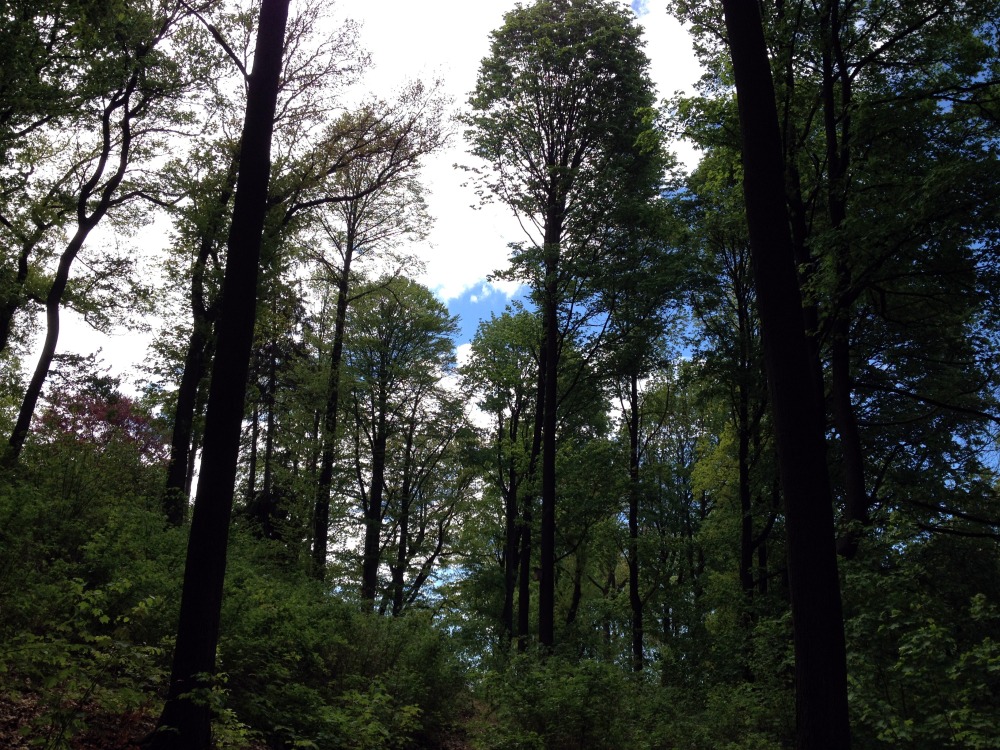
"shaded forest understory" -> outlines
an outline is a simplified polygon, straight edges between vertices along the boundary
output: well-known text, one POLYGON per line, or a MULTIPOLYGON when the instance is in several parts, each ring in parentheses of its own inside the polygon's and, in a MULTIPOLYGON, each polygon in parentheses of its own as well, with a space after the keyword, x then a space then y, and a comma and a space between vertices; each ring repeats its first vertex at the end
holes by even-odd
POLYGON ((0 9, 0 427, 9 438, 0 465, 0 745, 12 748, 534 749, 841 750, 1000 748, 1000 318, 1000 55, 997 1, 760 3, 669 2, 692 32, 705 72, 696 94, 658 103, 634 12, 611 0, 541 0, 509 11, 458 113, 433 82, 349 103, 339 97, 368 65, 353 25, 332 26, 318 1, 290 3, 15 0, 0 9), (414 273, 428 221, 419 167, 460 131, 477 166, 468 173, 479 194, 512 210, 526 231, 499 277, 522 283, 523 297, 482 324, 458 360, 455 319, 414 273), (101 330, 151 317, 160 334, 133 393, 97 357, 59 354, 59 316, 72 308, 101 330), (171 226, 155 282, 123 242, 155 218, 171 226), (680 136, 702 149, 701 164, 684 174, 669 151, 680 136), (844 732, 824 744, 814 738, 826 721, 844 732), (45 336, 36 362, 28 351, 35 332, 45 336))

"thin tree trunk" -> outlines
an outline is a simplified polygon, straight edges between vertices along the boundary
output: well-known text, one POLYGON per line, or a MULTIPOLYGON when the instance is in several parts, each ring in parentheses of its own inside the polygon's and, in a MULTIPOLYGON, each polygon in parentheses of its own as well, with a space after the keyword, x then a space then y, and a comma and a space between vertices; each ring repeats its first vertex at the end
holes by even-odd
POLYGON ((88 222, 80 226, 61 257, 55 278, 46 299, 46 333, 42 348, 31 379, 23 397, 14 429, 9 439, 7 460, 12 463, 16 463, 24 446, 39 397, 53 360, 58 341, 60 325, 60 311, 62 300, 68 281, 71 266, 91 229, 97 222, 88 222))
POLYGON ((193 511, 181 599, 179 622, 167 699, 156 730, 147 738, 147 745, 158 750, 209 750, 211 743, 211 708, 203 693, 211 688, 219 630, 228 538, 256 308, 258 270, 269 179, 271 142, 289 0, 263 0, 260 12, 253 71, 250 77, 240 168, 229 239, 221 314, 206 417, 202 465, 193 511))
MULTIPOLYGON (((277 343, 273 341, 267 347, 268 377, 265 391, 261 396, 267 411, 264 433, 263 475, 261 489, 250 496, 248 507, 250 517, 256 522, 258 530, 262 537, 269 539, 278 539, 281 534, 276 522, 279 511, 279 498, 273 483, 274 438, 275 426, 275 405, 277 381, 276 362, 277 343)), ((257 419, 254 423, 254 437, 252 443, 252 453, 256 448, 256 431, 257 419)), ((256 404, 254 410, 256 416, 259 408, 256 404)))
POLYGON ((226 181, 217 201, 217 215, 201 236, 197 256, 193 265, 190 290, 192 321, 192 329, 178 391, 164 499, 164 511, 170 524, 179 525, 183 523, 190 493, 191 476, 188 468, 192 462, 195 417, 199 412, 199 403, 202 386, 210 364, 215 320, 217 316, 218 300, 207 303, 205 296, 205 275, 208 262, 236 183, 239 160, 235 153, 227 172, 226 181))
POLYGON ((205 326, 196 321, 190 337, 181 380, 179 385, 165 491, 163 502, 163 509, 169 523, 179 527, 184 521, 189 495, 188 470, 190 455, 193 451, 192 442, 194 422, 199 389, 208 367, 208 342, 211 324, 204 320, 205 326))
POLYGON ((816 388, 794 258, 785 193, 785 174, 773 85, 758 3, 723 0, 737 93, 743 145, 744 191, 768 382, 770 387, 781 482, 784 494, 795 653, 797 750, 846 750, 850 747, 844 630, 835 547, 831 489, 826 461, 824 405, 821 392, 816 388))
POLYGON ((555 560, 556 455, 558 340, 558 279, 559 245, 561 235, 559 218, 554 215, 556 209, 551 209, 546 219, 544 243, 545 286, 542 312, 546 354, 543 376, 544 400, 542 414, 542 462, 539 597, 539 641, 544 649, 551 650, 554 645, 555 560))
POLYGON ((838 545, 840 554, 849 559, 856 555, 864 527, 869 523, 864 457, 858 424, 852 400, 853 385, 850 368, 850 333, 853 284, 848 256, 848 245, 843 233, 847 217, 846 188, 850 163, 851 126, 850 107, 852 88, 840 42, 840 0, 828 0, 821 18, 823 41, 823 106, 828 165, 828 208, 830 223, 834 231, 835 288, 832 301, 831 384, 832 415, 840 437, 844 476, 845 514, 849 527, 838 545), (840 110, 838 113, 838 81, 840 110))
POLYGON ((641 490, 639 471, 640 448, 639 443, 640 414, 639 410, 638 373, 632 373, 629 378, 629 423, 628 427, 629 447, 629 477, 630 481, 628 521, 629 533, 629 552, 628 556, 629 578, 629 597, 631 616, 632 669, 636 672, 642 672, 644 664, 644 648, 643 601, 640 590, 639 571, 639 503, 641 490))
POLYGON ((387 440, 385 420, 385 405, 380 405, 379 421, 373 441, 372 476, 368 507, 365 510, 365 523, 362 568, 361 596, 364 601, 374 602, 376 596, 380 561, 380 544, 386 461, 386 446, 387 440))
POLYGON ((413 456, 414 433, 416 428, 416 403, 406 436, 404 457, 403 476, 398 514, 399 538, 397 548, 396 563, 392 570, 392 614, 395 618, 402 613, 404 602, 404 581, 409 552, 409 526, 412 484, 413 456))
MULTIPOLYGON (((508 477, 504 495, 505 509, 504 550, 504 596, 501 621, 508 642, 514 637, 514 602, 517 584, 518 566, 518 554, 521 530, 519 522, 518 490, 519 480, 513 456, 509 456, 507 469, 508 477)), ((513 411, 507 430, 512 450, 518 438, 519 428, 519 413, 513 411)), ((501 420, 498 431, 498 451, 502 450, 502 443, 504 435, 504 427, 501 420)), ((498 471, 503 472, 502 464, 498 464, 498 471)))
POLYGON ((350 270, 353 253, 353 236, 349 236, 346 244, 342 268, 338 283, 338 290, 334 331, 326 393, 326 403, 323 415, 320 466, 314 510, 313 546, 312 553, 312 572, 315 579, 322 580, 325 576, 328 544, 330 500, 335 455, 340 393, 340 374, 346 325, 346 316, 349 299, 349 288, 350 270))
MULTIPOLYGON (((534 498, 530 495, 523 498, 523 506, 520 537, 518 607, 518 651, 523 654, 527 649, 530 633, 530 592, 533 571, 531 565, 534 498)), ((549 354, 547 338, 543 335, 539 355, 535 413, 531 451, 529 456, 528 477, 534 480, 537 476, 537 465, 542 449, 543 416, 546 393, 545 385, 549 354)))

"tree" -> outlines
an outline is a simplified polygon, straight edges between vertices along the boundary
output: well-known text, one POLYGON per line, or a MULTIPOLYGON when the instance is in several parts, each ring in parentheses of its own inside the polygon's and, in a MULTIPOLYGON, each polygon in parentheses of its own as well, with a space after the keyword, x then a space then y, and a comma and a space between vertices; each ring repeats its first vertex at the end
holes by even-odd
POLYGON ((40 2, 12 2, 5 5, 0 41, 5 52, 5 63, 0 78, 0 154, 4 167, 0 175, 0 227, 4 242, 0 296, 0 352, 18 338, 14 318, 28 303, 44 301, 38 281, 32 278, 51 257, 56 241, 50 236, 69 219, 74 210, 70 196, 81 181, 80 172, 86 165, 87 150, 74 148, 71 137, 77 129, 98 129, 103 96, 115 87, 118 67, 128 52, 119 48, 115 35, 131 24, 115 17, 122 13, 118 3, 90 5, 53 0, 40 2), (64 152, 73 154, 69 160, 59 158, 64 152))
MULTIPOLYGON (((372 153, 349 164, 333 179, 333 195, 321 219, 324 235, 339 258, 332 261, 322 253, 315 254, 313 259, 320 267, 320 276, 336 290, 334 329, 330 349, 325 404, 321 419, 321 454, 314 512, 312 568, 315 576, 322 579, 326 566, 331 486, 334 468, 341 387, 341 365, 348 307, 351 302, 355 262, 391 250, 404 241, 422 236, 428 222, 420 187, 413 173, 419 166, 420 159, 444 143, 439 104, 424 99, 422 86, 418 85, 399 104, 383 114, 385 121, 378 140, 372 144, 372 153)), ((358 118, 363 119, 371 113, 362 113, 358 118)))
MULTIPOLYGON (((87 116, 74 124, 93 128, 93 144, 73 146, 78 134, 70 132, 45 133, 56 143, 65 142, 71 155, 68 166, 55 167, 63 173, 52 184, 42 180, 40 203, 36 211, 27 207, 27 225, 15 230, 9 218, 5 225, 12 229, 21 253, 17 260, 16 286, 22 287, 29 282, 31 255, 45 245, 46 235, 61 230, 70 216, 75 226, 57 260, 52 279, 38 296, 46 311, 46 334, 36 367, 24 393, 18 417, 9 440, 8 461, 16 462, 27 437, 33 415, 58 342, 61 309, 69 292, 71 269, 93 229, 109 214, 149 194, 143 184, 130 184, 127 178, 161 133, 184 118, 183 100, 191 84, 184 69, 164 51, 177 40, 190 11, 165 2, 133 13, 117 13, 100 19, 100 37, 107 46, 94 55, 101 63, 94 71, 102 87, 84 102, 87 116)), ((24 290, 19 288, 10 293, 0 331, 10 331, 10 317, 24 299, 24 290)))
MULTIPOLYGON (((183 522, 199 439, 198 423, 204 408, 205 380, 211 366, 215 339, 214 328, 221 302, 219 292, 230 211, 240 158, 240 140, 234 104, 246 97, 253 17, 239 8, 230 13, 221 13, 212 25, 200 16, 229 59, 232 75, 214 82, 205 103, 212 128, 187 156, 168 165, 168 190, 182 199, 171 208, 175 219, 176 235, 168 270, 176 285, 187 287, 191 321, 183 351, 167 355, 183 362, 179 378, 170 373, 168 380, 177 380, 170 462, 164 497, 164 510, 171 523, 183 522), (231 93, 235 82, 238 94, 231 93)), ((290 253, 286 246, 292 234, 302 231, 301 223, 291 221, 296 205, 287 206, 289 193, 315 181, 315 175, 303 166, 323 155, 316 168, 336 170, 356 152, 367 131, 349 128, 324 128, 335 106, 334 92, 357 76, 368 60, 356 44, 356 26, 348 23, 334 31, 323 31, 323 4, 312 2, 301 6, 290 21, 285 46, 290 61, 282 73, 275 117, 275 172, 268 204, 274 212, 267 225, 268 245, 275 249, 263 257, 274 263, 290 253), (314 131, 322 132, 320 148, 317 141, 314 131)))
MULTIPOLYGON (((551 648, 554 636, 557 379, 559 356, 560 305, 564 302, 563 283, 584 269, 565 270, 577 253, 585 259, 587 244, 623 194, 632 189, 632 178, 649 159, 641 142, 652 129, 646 116, 654 100, 638 29, 629 12, 601 0, 542 0, 529 7, 519 7, 506 15, 504 25, 492 35, 491 54, 481 62, 477 86, 470 100, 472 111, 466 120, 473 153, 486 161, 492 172, 481 179, 484 186, 515 212, 530 231, 531 249, 519 260, 534 288, 543 326, 539 363, 536 419, 540 420, 541 504, 539 640, 551 648)), ((648 181, 639 180, 639 190, 648 189, 648 181)))
POLYGON ((503 570, 503 590, 500 618, 501 628, 508 642, 515 634, 515 610, 517 614, 517 636, 520 649, 526 647, 529 634, 529 599, 533 490, 529 484, 534 474, 532 442, 535 421, 532 379, 538 368, 538 317, 523 309, 511 309, 480 324, 472 341, 469 359, 460 369, 465 387, 477 400, 475 405, 492 418, 491 433, 483 438, 487 446, 483 458, 487 486, 484 501, 498 494, 502 507, 498 515, 502 520, 502 535, 493 553, 503 570))
POLYGON ((246 386, 257 301, 257 273, 268 191, 271 138, 278 92, 288 0, 263 0, 244 122, 239 175, 236 188, 223 291, 226 300, 219 318, 217 353, 212 374, 206 419, 203 466, 195 499, 182 593, 181 609, 167 701, 155 732, 148 739, 151 748, 191 748, 208 750, 211 744, 211 709, 206 699, 214 673, 229 525, 234 492, 246 386))
POLYGON ((350 407, 354 417, 351 439, 362 524, 361 598, 374 604, 378 591, 386 521, 395 511, 404 554, 397 566, 406 564, 409 534, 408 521, 419 472, 414 466, 418 425, 430 437, 428 460, 436 461, 440 451, 454 438, 455 424, 431 429, 431 425, 419 425, 417 420, 423 410, 438 411, 430 402, 439 398, 435 393, 440 381, 452 365, 455 322, 426 288, 403 277, 382 279, 353 306, 349 339, 346 343, 346 363, 351 378, 350 407), (391 472, 401 472, 398 490, 402 503, 391 509, 391 472), (441 435, 439 441, 432 438, 436 431, 441 435))
POLYGON ((737 92, 743 148, 744 190, 755 284, 775 430, 781 484, 784 495, 796 662, 797 747, 801 750, 824 748, 846 750, 850 745, 847 699, 846 649, 835 549, 831 490, 826 459, 824 410, 808 343, 784 191, 784 169, 775 98, 759 10, 755 5, 727 0, 723 2, 737 92))

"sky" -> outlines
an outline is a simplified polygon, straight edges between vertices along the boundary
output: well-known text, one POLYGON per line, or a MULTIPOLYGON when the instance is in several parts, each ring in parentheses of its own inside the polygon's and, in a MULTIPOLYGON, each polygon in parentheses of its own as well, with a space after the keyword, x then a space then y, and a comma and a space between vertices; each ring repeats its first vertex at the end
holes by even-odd
MULTIPOLYGON (((428 160, 423 178, 430 191, 428 205, 435 222, 426 244, 419 252, 428 267, 420 281, 430 287, 460 318, 459 344, 469 341, 481 319, 502 311, 517 288, 513 282, 491 283, 486 277, 507 264, 510 243, 526 238, 510 210, 496 204, 474 209, 477 198, 465 183, 466 173, 454 168, 455 163, 473 165, 476 161, 468 154, 459 129, 449 149, 428 160)), ((341 13, 362 22, 362 42, 372 53, 374 68, 365 79, 369 89, 388 92, 409 78, 440 76, 459 107, 464 105, 474 86, 480 61, 489 53, 490 32, 503 24, 503 15, 516 5, 512 0, 430 0, 420 3, 391 0, 373 4, 370 0, 337 0, 341 13)), ((661 99, 679 90, 690 92, 700 73, 687 32, 666 12, 666 0, 644 0, 630 3, 645 31, 646 51, 651 60, 651 74, 661 99)), ((690 148, 678 154, 687 163, 693 164, 696 158, 690 148)))
MULTIPOLYGON (((512 296, 519 294, 516 284, 508 282, 492 283, 486 277, 507 264, 508 244, 526 238, 510 210, 496 204, 474 209, 477 197, 466 183, 466 174, 453 165, 476 163, 466 151, 459 126, 448 148, 427 159, 421 178, 427 189, 428 209, 435 222, 424 244, 414 249, 427 266, 419 281, 430 287, 460 320, 457 341, 462 355, 480 320, 502 311, 512 296)), ((409 80, 441 78, 457 109, 463 107, 474 86, 480 60, 489 53, 489 33, 503 24, 503 15, 515 6, 514 0, 427 0, 418 4, 410 0, 337 0, 333 15, 361 22, 361 44, 371 53, 373 65, 364 78, 363 88, 387 98, 409 80)), ((630 4, 645 32, 646 52, 651 60, 651 74, 661 99, 677 91, 690 92, 700 73, 687 32, 666 12, 666 0, 634 0, 630 4)), ((109 336, 96 334, 67 313, 58 350, 88 353, 100 347, 103 359, 130 384, 136 384, 135 366, 146 357, 150 336, 120 331, 109 336)), ((682 146, 674 148, 683 163, 693 167, 697 158, 693 150, 682 146)))

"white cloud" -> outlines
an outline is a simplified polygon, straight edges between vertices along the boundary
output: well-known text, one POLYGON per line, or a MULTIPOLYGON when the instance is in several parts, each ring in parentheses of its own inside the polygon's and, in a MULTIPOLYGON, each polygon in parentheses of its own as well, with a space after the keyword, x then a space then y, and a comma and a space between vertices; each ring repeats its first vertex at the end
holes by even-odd
POLYGON ((470 359, 472 351, 472 344, 469 342, 463 343, 456 347, 456 360, 458 365, 461 366, 465 365, 470 359))

